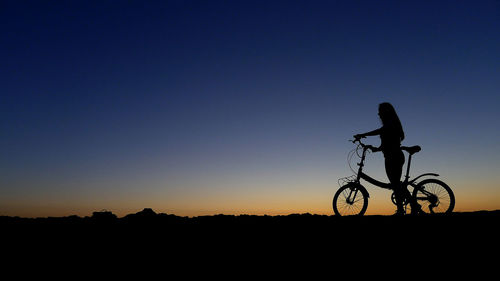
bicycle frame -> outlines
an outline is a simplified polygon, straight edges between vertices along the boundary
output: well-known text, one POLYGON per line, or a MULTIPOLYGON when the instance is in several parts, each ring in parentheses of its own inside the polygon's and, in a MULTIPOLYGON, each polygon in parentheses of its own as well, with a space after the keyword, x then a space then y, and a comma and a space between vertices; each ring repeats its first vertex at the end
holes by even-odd
MULTIPOLYGON (((359 183, 361 179, 362 179, 374 185, 385 189, 394 190, 394 189, 390 183, 385 183, 377 180, 369 176, 363 172, 364 162, 366 157, 366 153, 369 148, 370 147, 365 145, 358 140, 358 144, 359 143, 363 149, 362 155, 360 163, 357 164, 359 167, 356 179, 356 182, 359 183)), ((410 176, 409 175, 411 164, 412 156, 413 155, 409 154, 408 162, 406 172, 405 178, 403 182, 401 182, 402 187, 406 188, 409 184, 410 185, 415 188, 417 188, 417 184, 416 180, 422 177, 427 176, 433 176, 437 177, 440 175, 433 173, 425 173, 409 181, 410 176)))

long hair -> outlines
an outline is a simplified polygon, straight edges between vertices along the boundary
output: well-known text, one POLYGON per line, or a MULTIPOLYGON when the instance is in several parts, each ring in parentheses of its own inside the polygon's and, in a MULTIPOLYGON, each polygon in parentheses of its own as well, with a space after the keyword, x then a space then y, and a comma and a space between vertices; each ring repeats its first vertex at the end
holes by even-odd
POLYGON ((404 140, 405 136, 400 120, 394 108, 390 103, 386 102, 379 104, 379 113, 381 121, 384 126, 390 126, 394 128, 397 132, 399 136, 401 141, 404 140))

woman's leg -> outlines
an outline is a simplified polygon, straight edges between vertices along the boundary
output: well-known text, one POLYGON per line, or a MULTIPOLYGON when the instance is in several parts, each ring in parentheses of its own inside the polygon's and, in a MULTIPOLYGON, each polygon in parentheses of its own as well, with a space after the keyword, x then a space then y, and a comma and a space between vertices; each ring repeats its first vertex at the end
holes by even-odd
POLYGON ((393 187, 395 194, 396 198, 397 212, 400 213, 404 213, 403 203, 404 199, 408 194, 408 190, 404 191, 400 183, 404 161, 405 161, 403 153, 396 153, 392 155, 385 155, 385 163, 386 173, 390 182, 393 187))

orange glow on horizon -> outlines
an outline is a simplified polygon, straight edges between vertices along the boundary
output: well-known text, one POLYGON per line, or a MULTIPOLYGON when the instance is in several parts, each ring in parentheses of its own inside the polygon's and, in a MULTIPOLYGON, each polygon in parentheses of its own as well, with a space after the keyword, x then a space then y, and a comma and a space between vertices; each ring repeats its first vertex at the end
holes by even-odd
MULTIPOLYGON (((336 189, 329 186, 312 186, 308 188, 301 188, 299 183, 297 186, 287 186, 288 193, 279 188, 272 189, 265 187, 252 189, 239 187, 232 190, 223 189, 219 191, 208 188, 195 194, 174 194, 170 193, 138 194, 132 198, 125 194, 120 197, 116 196, 83 196, 73 199, 51 198, 51 200, 44 200, 38 197, 11 200, 1 205, 0 215, 27 217, 56 217, 74 215, 83 216, 91 216, 93 212, 105 209, 111 211, 119 217, 138 212, 145 208, 151 208, 158 213, 164 213, 190 217, 219 214, 232 215, 285 215, 306 213, 324 215, 333 215, 331 200, 336 189)), ((454 191, 456 199, 455 212, 466 212, 484 210, 500 210, 500 190, 495 184, 485 185, 480 189, 471 187, 472 185, 465 183, 459 184, 449 183, 454 191)), ((392 215, 396 209, 390 200, 390 192, 366 186, 371 195, 366 215, 392 215)))

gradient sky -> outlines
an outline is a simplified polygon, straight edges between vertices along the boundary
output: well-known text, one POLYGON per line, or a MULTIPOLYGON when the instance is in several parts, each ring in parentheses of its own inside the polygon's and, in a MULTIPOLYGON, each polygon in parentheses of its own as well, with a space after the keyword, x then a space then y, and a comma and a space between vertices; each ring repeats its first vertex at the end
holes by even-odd
MULTIPOLYGON (((0 215, 38 216, 91 215, 92 211, 107 209, 121 216, 149 206, 156 211, 189 216, 216 214, 278 214, 305 213, 332 214, 331 201, 340 177, 351 175, 346 156, 353 146, 348 140, 354 134, 378 128, 377 104, 387 101, 395 105, 406 132, 405 145, 421 145, 423 150, 414 157, 412 175, 436 171, 455 191, 457 212, 500 208, 500 170, 497 165, 500 146, 500 1, 179 1, 0 1, 0 215)), ((390 192, 365 183, 372 196, 367 214, 391 214, 396 208, 390 201, 390 192)), ((378 179, 386 181, 382 154, 370 154, 365 171, 378 179)), ((380 139, 373 137, 366 141, 378 146, 380 139)))

